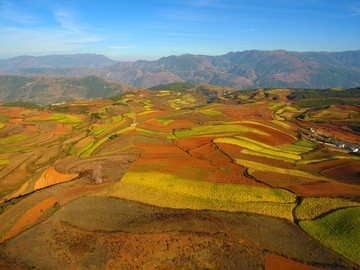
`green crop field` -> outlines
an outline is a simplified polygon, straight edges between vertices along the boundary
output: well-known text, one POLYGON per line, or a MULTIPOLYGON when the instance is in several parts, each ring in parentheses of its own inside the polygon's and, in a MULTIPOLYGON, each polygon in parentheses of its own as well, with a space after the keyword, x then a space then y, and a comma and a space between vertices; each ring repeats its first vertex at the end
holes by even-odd
POLYGON ((350 207, 352 208, 340 209, 321 218, 309 221, 303 221, 299 222, 300 226, 308 233, 312 236, 317 239, 323 244, 329 247, 358 264, 360 264, 360 258, 359 254, 360 248, 360 207, 350 207))

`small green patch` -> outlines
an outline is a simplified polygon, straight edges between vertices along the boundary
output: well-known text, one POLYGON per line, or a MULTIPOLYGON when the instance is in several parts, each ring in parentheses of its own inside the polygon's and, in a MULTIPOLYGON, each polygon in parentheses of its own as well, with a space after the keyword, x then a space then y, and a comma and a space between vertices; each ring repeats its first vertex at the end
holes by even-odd
POLYGON ((17 134, 19 135, 13 135, 13 136, 1 139, 0 140, 0 145, 9 144, 17 142, 28 138, 28 136, 21 134, 17 134))
POLYGON ((208 109, 199 111, 200 112, 203 114, 210 116, 215 116, 222 115, 222 113, 218 111, 210 109, 208 109))
POLYGON ((164 125, 168 125, 173 122, 175 121, 171 119, 155 119, 156 121, 164 125))
POLYGON ((13 118, 10 117, 1 115, 0 116, 0 121, 6 122, 7 121, 13 118))

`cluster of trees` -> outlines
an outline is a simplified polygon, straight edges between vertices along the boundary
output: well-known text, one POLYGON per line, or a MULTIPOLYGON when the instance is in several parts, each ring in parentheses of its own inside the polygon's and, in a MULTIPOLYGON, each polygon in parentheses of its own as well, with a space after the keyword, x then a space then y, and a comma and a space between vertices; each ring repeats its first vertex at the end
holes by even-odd
POLYGON ((356 88, 355 88, 343 90, 321 89, 300 89, 295 91, 295 92, 288 96, 288 98, 292 100, 309 99, 319 99, 340 98, 360 98, 360 87, 356 88))

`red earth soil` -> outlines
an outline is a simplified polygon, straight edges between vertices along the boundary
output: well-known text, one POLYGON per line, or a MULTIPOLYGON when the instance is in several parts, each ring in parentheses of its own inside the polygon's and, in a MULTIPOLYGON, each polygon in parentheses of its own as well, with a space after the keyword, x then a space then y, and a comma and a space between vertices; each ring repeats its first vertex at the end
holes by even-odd
POLYGON ((33 131, 38 131, 38 127, 35 125, 26 125, 26 130, 33 131))
POLYGON ((44 112, 43 111, 40 115, 29 117, 25 120, 30 121, 32 121, 40 119, 48 118, 54 115, 54 113, 44 112))
POLYGON ((347 184, 335 182, 322 182, 318 181, 320 182, 300 184, 290 185, 289 184, 288 188, 295 191, 295 193, 303 196, 320 197, 327 197, 348 196, 358 196, 360 193, 360 186, 358 186, 347 184))
POLYGON ((66 134, 66 130, 64 126, 64 124, 60 123, 58 123, 54 132, 54 134, 59 135, 64 135, 66 134))
POLYGON ((292 143, 296 142, 296 139, 282 132, 266 127, 263 126, 250 123, 241 123, 241 125, 245 126, 252 127, 265 132, 267 133, 272 137, 269 137, 273 140, 269 140, 267 136, 262 136, 260 134, 261 138, 264 137, 265 141, 262 141, 262 139, 259 141, 262 142, 267 143, 268 140, 271 144, 269 144, 273 146, 285 144, 292 143))
POLYGON ((193 149, 189 151, 190 155, 194 157, 199 157, 206 154, 210 153, 217 150, 214 144, 210 143, 208 144, 206 144, 193 149))
POLYGON ((265 270, 327 270, 324 268, 320 268, 311 266, 294 261, 274 254, 267 254, 265 258, 265 270))
POLYGON ((193 137, 189 138, 186 138, 174 140, 178 147, 179 147, 185 151, 189 151, 190 150, 206 144, 209 144, 215 137, 193 137))
POLYGON ((66 174, 60 173, 56 171, 54 167, 51 167, 46 170, 36 182, 34 188, 35 190, 50 186, 56 184, 66 182, 71 180, 79 176, 79 174, 78 173, 66 174))
POLYGON ((357 196, 360 192, 360 186, 356 186, 344 183, 341 183, 333 181, 323 181, 316 179, 307 178, 272 172, 259 171, 252 172, 252 175, 261 181, 268 183, 275 187, 285 188, 294 192, 300 196, 315 196, 324 197, 347 196, 357 196))
MULTIPOLYGON (((315 173, 321 172, 333 168, 344 166, 344 165, 354 163, 354 160, 348 159, 341 159, 337 160, 332 160, 321 162, 310 164, 299 164, 298 167, 303 170, 308 172, 315 173)), ((330 176, 329 176, 330 178, 332 177, 330 176)))
POLYGON ((25 228, 30 225, 35 223, 38 218, 48 209, 56 204, 58 201, 56 197, 50 197, 37 205, 28 210, 18 221, 10 230, 4 238, 0 240, 0 243, 6 240, 11 238, 16 235, 25 228))
POLYGON ((360 163, 358 162, 356 163, 352 163, 339 166, 321 171, 320 173, 325 176, 336 180, 342 182, 350 184, 355 184, 360 185, 360 163))

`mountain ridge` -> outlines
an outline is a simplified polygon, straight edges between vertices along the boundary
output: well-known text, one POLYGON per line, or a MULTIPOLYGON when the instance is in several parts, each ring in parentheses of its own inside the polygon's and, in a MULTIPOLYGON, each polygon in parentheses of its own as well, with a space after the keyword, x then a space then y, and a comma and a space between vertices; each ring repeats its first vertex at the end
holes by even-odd
POLYGON ((181 81, 197 84, 209 84, 242 89, 258 87, 272 87, 329 88, 333 87, 340 88, 348 88, 360 86, 360 50, 340 52, 295 52, 283 50, 272 50, 268 51, 256 50, 244 51, 230 52, 224 55, 216 56, 185 54, 177 56, 173 55, 164 57, 154 61, 140 60, 133 62, 117 62, 100 55, 83 55, 83 59, 88 57, 96 59, 92 65, 85 61, 88 65, 78 63, 75 67, 70 65, 59 67, 59 62, 56 67, 46 66, 43 61, 41 66, 32 66, 28 63, 26 68, 20 69, 15 66, 6 67, 4 60, 0 61, 0 73, 7 74, 14 74, 27 76, 42 75, 53 77, 82 77, 93 75, 113 81, 120 81, 138 87, 148 88, 157 85, 181 81))

